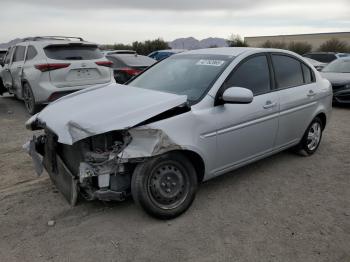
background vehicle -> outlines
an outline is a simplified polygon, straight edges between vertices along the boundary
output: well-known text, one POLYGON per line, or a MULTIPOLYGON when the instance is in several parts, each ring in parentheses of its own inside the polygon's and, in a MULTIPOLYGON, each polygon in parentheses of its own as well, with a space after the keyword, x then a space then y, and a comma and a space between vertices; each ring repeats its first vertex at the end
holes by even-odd
POLYGON ((309 62, 319 71, 321 71, 327 64, 328 63, 323 63, 307 57, 304 58, 309 62))
POLYGON ((146 56, 139 55, 135 54, 115 54, 107 55, 106 58, 112 62, 112 67, 114 75, 115 81, 122 84, 126 82, 132 78, 140 73, 148 67, 156 63, 156 60, 146 56))
POLYGON ((117 54, 136 54, 136 51, 132 50, 103 50, 102 52, 106 57, 106 55, 117 54))
POLYGON ((340 104, 350 104, 350 57, 348 58, 340 58, 327 65, 322 71, 321 74, 322 76, 330 81, 332 85, 333 91, 333 102, 340 104))
POLYGON ((4 58, 6 54, 7 50, 8 49, 0 49, 0 62, 3 61, 4 58))
POLYGON ((2 65, 3 65, 3 61, 5 57, 7 50, 5 49, 0 49, 0 95, 1 95, 7 91, 7 89, 5 88, 1 79, 1 76, 3 68, 2 65))
POLYGON ((3 63, 4 67, 1 74, 2 81, 8 92, 23 100, 27 109, 30 114, 34 114, 40 109, 41 105, 51 102, 65 95, 84 88, 94 85, 104 85, 113 81, 111 70, 110 68, 111 64, 102 54, 96 44, 87 42, 80 38, 56 37, 33 37, 26 39, 22 42, 11 47, 8 52, 3 63))
POLYGON ((148 55, 150 57, 158 61, 162 60, 166 58, 175 54, 181 53, 187 50, 181 49, 169 49, 167 50, 161 50, 155 51, 148 55))
POLYGON ((336 59, 344 57, 350 56, 350 54, 346 53, 327 52, 312 52, 302 55, 305 57, 313 59, 317 61, 325 63, 329 63, 336 59))
POLYGON ((213 48, 192 51, 175 55, 156 64, 129 82, 127 86, 112 84, 103 88, 93 89, 64 97, 27 121, 27 128, 34 130, 45 128, 45 134, 30 141, 27 147, 40 172, 37 152, 44 156, 44 164, 52 180, 71 204, 76 204, 78 191, 87 199, 122 200, 131 193, 134 199, 145 211, 154 216, 167 219, 180 215, 192 204, 199 183, 286 149, 293 147, 307 155, 315 153, 319 145, 331 110, 332 92, 329 81, 321 77, 315 68, 309 66, 301 56, 286 50, 249 48, 213 48), (69 114, 73 109, 77 114, 69 114), (85 108, 85 104, 94 105, 85 108), (99 103, 94 103, 97 96, 99 103))

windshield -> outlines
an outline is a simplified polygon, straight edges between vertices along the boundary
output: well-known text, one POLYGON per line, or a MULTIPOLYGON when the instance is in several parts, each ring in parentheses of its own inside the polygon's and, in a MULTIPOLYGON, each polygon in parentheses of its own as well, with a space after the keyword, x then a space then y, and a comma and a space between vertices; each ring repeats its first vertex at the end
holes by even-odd
POLYGON ((172 56, 155 65, 133 80, 128 85, 141 88, 161 91, 181 95, 187 95, 188 101, 192 104, 199 101, 207 92, 224 70, 234 58, 233 56, 219 55, 189 55, 184 54, 180 55, 172 56))
POLYGON ((350 59, 337 59, 325 67, 322 71, 323 72, 327 72, 344 73, 350 73, 350 59))

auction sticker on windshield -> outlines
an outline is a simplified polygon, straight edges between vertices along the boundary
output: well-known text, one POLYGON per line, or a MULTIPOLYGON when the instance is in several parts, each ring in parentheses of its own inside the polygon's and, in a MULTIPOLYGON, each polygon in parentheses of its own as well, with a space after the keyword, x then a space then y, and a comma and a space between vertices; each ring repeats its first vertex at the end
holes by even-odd
POLYGON ((215 66, 217 66, 218 67, 223 65, 225 61, 221 60, 214 60, 202 59, 200 60, 195 64, 198 65, 215 66))

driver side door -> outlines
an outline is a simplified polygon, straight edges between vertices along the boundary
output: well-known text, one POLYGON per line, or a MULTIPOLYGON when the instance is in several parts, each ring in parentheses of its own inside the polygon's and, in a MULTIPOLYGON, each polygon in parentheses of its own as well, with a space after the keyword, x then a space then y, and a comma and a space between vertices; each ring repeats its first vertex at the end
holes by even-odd
POLYGON ((219 174, 254 160, 267 154, 273 150, 278 127, 279 103, 279 97, 276 92, 272 92, 273 86, 272 76, 270 68, 271 66, 265 54, 257 54, 249 57, 245 59, 237 66, 226 80, 217 97, 221 95, 228 87, 241 87, 249 89, 253 92, 254 97, 252 102, 248 104, 232 104, 226 103, 216 106, 217 138, 218 155, 217 160, 220 167, 215 171, 219 174))
POLYGON ((7 90, 11 89, 12 87, 12 78, 10 70, 11 64, 12 62, 12 58, 15 47, 11 47, 7 53, 4 62, 4 66, 2 72, 2 77, 3 83, 7 90))

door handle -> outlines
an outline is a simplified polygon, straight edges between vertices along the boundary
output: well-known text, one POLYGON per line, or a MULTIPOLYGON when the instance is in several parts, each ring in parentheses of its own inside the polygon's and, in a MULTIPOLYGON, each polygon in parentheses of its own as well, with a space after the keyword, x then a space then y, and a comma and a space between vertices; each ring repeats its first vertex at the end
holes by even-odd
POLYGON ((278 105, 277 104, 275 101, 274 103, 270 101, 267 101, 265 105, 262 107, 265 109, 269 109, 274 107, 278 105))
POLYGON ((17 69, 22 69, 24 67, 20 66, 17 66, 17 69))
POLYGON ((316 94, 313 90, 309 90, 309 91, 307 95, 308 97, 312 97, 316 95, 316 94))

